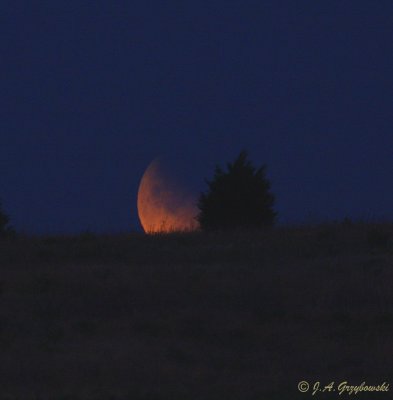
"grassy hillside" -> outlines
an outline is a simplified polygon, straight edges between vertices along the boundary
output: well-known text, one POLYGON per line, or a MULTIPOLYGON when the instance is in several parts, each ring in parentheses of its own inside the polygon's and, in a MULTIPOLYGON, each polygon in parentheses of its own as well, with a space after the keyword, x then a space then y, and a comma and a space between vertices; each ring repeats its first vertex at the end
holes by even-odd
MULTIPOLYGON (((393 224, 354 224, 348 223, 276 229, 268 232, 197 233, 147 236, 140 234, 109 236, 82 235, 74 237, 30 237, 0 238, 0 399, 90 399, 199 400, 222 399, 231 400, 312 398, 310 393, 300 395, 297 389, 298 381, 342 382, 378 384, 391 379, 393 338, 393 224)), ((391 398, 392 393, 378 393, 375 398, 391 398)), ((371 394, 359 394, 363 399, 374 398, 371 394)), ((331 394, 317 398, 334 398, 339 396, 331 394)))

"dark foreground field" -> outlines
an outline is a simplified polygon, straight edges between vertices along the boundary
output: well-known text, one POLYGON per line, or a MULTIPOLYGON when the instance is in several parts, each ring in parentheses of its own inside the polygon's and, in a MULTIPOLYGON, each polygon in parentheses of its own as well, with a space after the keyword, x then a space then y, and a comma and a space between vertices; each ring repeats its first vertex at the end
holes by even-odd
MULTIPOLYGON (((393 224, 352 224, 348 223, 299 228, 279 228, 271 232, 240 232, 228 234, 177 234, 147 237, 143 235, 97 236, 86 234, 74 237, 18 238, 0 239, 0 399, 73 399, 216 400, 348 398, 335 392, 324 395, 298 394, 298 381, 329 383, 347 381, 351 384, 393 382, 393 224)), ((392 392, 372 394, 360 393, 356 398, 393 398, 392 392)))

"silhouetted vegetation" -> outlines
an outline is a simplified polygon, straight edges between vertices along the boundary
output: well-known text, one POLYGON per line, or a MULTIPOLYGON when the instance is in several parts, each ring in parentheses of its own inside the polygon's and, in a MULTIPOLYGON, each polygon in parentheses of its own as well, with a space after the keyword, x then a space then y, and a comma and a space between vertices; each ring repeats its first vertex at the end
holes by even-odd
POLYGON ((3 234, 12 229, 10 228, 9 224, 9 219, 8 215, 5 214, 2 209, 1 202, 0 203, 0 234, 3 234))
POLYGON ((274 201, 274 197, 270 190, 270 183, 265 176, 266 165, 264 165, 257 170, 247 158, 247 153, 243 150, 234 162, 227 164, 227 171, 223 171, 219 166, 216 166, 214 177, 211 181, 206 180, 208 187, 207 193, 201 193, 198 204, 200 212, 197 217, 202 230, 224 230, 236 228, 259 228, 273 225, 277 214, 273 209, 274 201))
MULTIPOLYGON (((334 379, 359 384, 366 379, 372 385, 389 379, 387 371, 393 371, 393 361, 388 355, 393 345, 392 281, 393 277, 393 224, 338 223, 298 227, 278 227, 271 232, 247 230, 181 233, 162 235, 89 235, 46 237, 27 237, 22 235, 16 241, 0 241, 0 346, 2 359, 0 399, 151 400, 218 400, 294 400, 308 397, 297 389, 298 382, 304 380, 326 384, 334 379)), ((384 393, 378 393, 375 398, 387 398, 384 393)))

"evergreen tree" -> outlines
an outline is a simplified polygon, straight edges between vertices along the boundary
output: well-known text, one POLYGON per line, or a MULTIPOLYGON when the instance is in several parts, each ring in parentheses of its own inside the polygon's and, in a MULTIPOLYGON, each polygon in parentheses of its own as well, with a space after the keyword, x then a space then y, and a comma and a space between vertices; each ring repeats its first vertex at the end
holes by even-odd
POLYGON ((9 229, 8 225, 9 221, 9 217, 3 212, 1 206, 1 202, 0 204, 0 234, 6 232, 8 228, 9 229))
POLYGON ((273 210, 274 200, 274 196, 270 192, 270 183, 265 176, 266 164, 257 170, 247 158, 247 153, 243 150, 233 163, 227 163, 227 171, 223 171, 219 166, 216 166, 214 176, 211 181, 206 180, 208 187, 208 192, 200 194, 198 205, 200 211, 197 217, 202 230, 222 230, 238 228, 257 228, 269 226, 273 226, 277 213, 273 210))

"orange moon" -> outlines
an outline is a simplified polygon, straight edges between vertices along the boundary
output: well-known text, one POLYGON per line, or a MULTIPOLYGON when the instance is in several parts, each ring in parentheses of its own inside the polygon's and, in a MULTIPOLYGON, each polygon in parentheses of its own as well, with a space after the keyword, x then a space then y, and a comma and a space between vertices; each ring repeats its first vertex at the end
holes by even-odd
POLYGON ((143 174, 138 190, 137 203, 138 214, 142 227, 146 233, 150 233, 182 231, 197 230, 198 224, 195 218, 198 212, 194 199, 187 194, 174 180, 170 175, 166 173, 163 163, 158 159, 154 159, 143 174))

